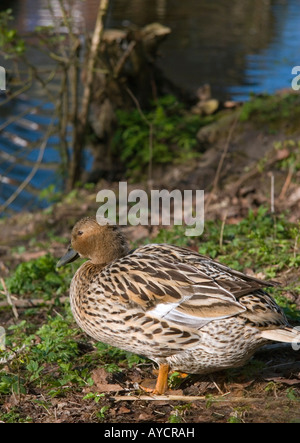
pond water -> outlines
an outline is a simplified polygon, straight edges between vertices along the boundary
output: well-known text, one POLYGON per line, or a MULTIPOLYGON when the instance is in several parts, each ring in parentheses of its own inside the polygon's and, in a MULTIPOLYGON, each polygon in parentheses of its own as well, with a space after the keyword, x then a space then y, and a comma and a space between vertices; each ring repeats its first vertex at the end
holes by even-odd
MULTIPOLYGON (((120 27, 130 24, 141 26, 157 21, 171 28, 172 32, 161 48, 161 56, 159 64, 165 74, 177 84, 192 91, 205 83, 211 83, 214 96, 221 99, 228 98, 247 100, 250 93, 266 92, 271 93, 280 88, 291 87, 291 68, 300 64, 300 0, 184 0, 111 0, 106 20, 106 27, 120 27)), ((47 9, 48 0, 1 0, 0 9, 12 8, 15 16, 15 24, 21 32, 33 31, 36 26, 51 24, 51 18, 47 9)), ((79 28, 85 23, 89 31, 93 29, 99 0, 74 0, 74 12, 79 28)), ((59 0, 50 0, 54 13, 59 16, 59 0)))
POLYGON ((114 0, 108 18, 108 24, 117 27, 128 21, 142 25, 152 21, 158 21, 172 29, 172 33, 160 49, 162 54, 160 65, 167 77, 182 87, 193 90, 206 83, 210 83, 215 97, 223 99, 247 100, 250 93, 273 92, 279 88, 290 88, 292 67, 300 64, 300 0, 212 0, 159 0, 155 1, 151 0, 140 1, 114 0))
MULTIPOLYGON (((300 0, 184 0, 111 0, 105 26, 120 28, 130 23, 140 26, 157 21, 171 28, 172 33, 161 46, 159 65, 166 77, 182 88, 191 91, 206 83, 211 85, 213 96, 220 99, 248 100, 250 93, 273 93, 276 89, 291 88, 292 68, 300 65, 300 0)), ((0 207, 29 173, 39 154, 39 148, 46 128, 51 118, 51 105, 31 97, 24 96, 7 106, 0 108, 0 207), (30 109, 20 122, 11 123, 1 131, 1 127, 11 116, 26 110, 27 105, 30 109), (30 148, 35 141, 36 149, 32 152, 30 148)), ((41 189, 57 180, 56 170, 59 159, 55 146, 56 141, 53 137, 48 143, 40 170, 35 175, 28 186, 13 203, 10 208, 14 210, 46 205, 45 201, 37 199, 36 195, 41 189)), ((51 18, 47 9, 48 0, 1 0, 0 9, 12 8, 15 16, 14 25, 23 33, 33 31, 36 26, 51 24, 51 18)), ((89 31, 93 30, 99 0, 74 0, 74 13, 80 30, 85 22, 89 31)), ((59 0, 50 0, 54 13, 59 14, 59 0)))

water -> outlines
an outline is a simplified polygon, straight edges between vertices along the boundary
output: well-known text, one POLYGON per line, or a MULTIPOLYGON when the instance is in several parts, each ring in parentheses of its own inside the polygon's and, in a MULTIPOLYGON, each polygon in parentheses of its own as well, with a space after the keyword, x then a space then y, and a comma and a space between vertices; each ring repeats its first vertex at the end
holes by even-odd
MULTIPOLYGON (((278 89, 291 87, 291 68, 300 64, 300 0, 184 0, 111 0, 105 26, 121 28, 123 25, 134 24, 141 26, 157 21, 171 28, 172 32, 161 48, 161 57, 159 64, 165 75, 181 87, 194 91, 203 84, 210 83, 215 97, 223 99, 247 100, 250 93, 266 92, 271 93, 278 89)), ((12 8, 16 17, 15 24, 21 32, 31 32, 39 25, 50 25, 52 20, 47 9, 48 0, 1 0, 0 9, 12 8)), ((78 30, 86 26, 89 31, 93 30, 99 0, 75 0, 73 9, 78 30)), ((54 13, 59 17, 59 0, 50 0, 54 13)))
POLYGON ((210 83, 214 96, 220 99, 249 100, 249 93, 272 93, 279 89, 291 87, 291 71, 293 66, 300 65, 300 0, 187 0, 183 2, 178 0, 131 0, 114 0, 108 18, 108 24, 118 28, 124 23, 131 22, 142 26, 152 21, 158 21, 171 28, 172 32, 161 48, 162 57, 159 64, 165 75, 178 85, 191 91, 206 83, 210 83))
POLYGON ((272 11, 274 16, 275 22, 274 36, 266 48, 263 48, 256 53, 251 53, 246 56, 246 66, 243 83, 239 85, 233 85, 228 90, 236 99, 247 100, 250 93, 273 93, 277 90, 291 87, 291 82, 293 77, 291 73, 293 66, 300 66, 300 2, 297 0, 292 0, 283 5, 281 2, 275 2, 272 11))
POLYGON ((23 95, 9 104, 13 107, 10 112, 11 115, 18 114, 22 114, 22 118, 10 123, 7 120, 7 107, 1 108, 0 119, 0 126, 2 129, 0 134, 0 208, 4 214, 10 213, 10 210, 17 211, 26 209, 31 210, 37 206, 44 209, 48 204, 45 199, 39 199, 40 190, 54 183, 59 187, 62 181, 56 171, 60 158, 56 147, 58 143, 58 137, 54 136, 49 137, 41 164, 26 188, 19 193, 18 189, 21 183, 28 177, 39 157, 41 147, 48 127, 51 122, 53 110, 53 106, 23 95), (15 197, 12 203, 7 209, 2 207, 5 203, 14 193, 15 197))
MULTIPOLYGON (((184 0, 111 0, 106 20, 106 27, 120 27, 130 24, 141 26, 157 21, 171 28, 172 32, 166 41, 161 45, 161 56, 158 63, 165 76, 181 87, 192 92, 205 83, 210 83, 214 97, 221 99, 248 100, 250 93, 270 93, 283 88, 291 88, 292 68, 300 65, 300 0, 184 0)), ((45 133, 52 117, 52 106, 40 97, 23 95, 9 104, 0 108, 0 207, 14 193, 29 174, 38 158, 45 133), (11 123, 1 130, 7 119, 23 112, 22 120, 11 123)), ((48 141, 42 163, 30 183, 14 200, 5 213, 38 207, 46 207, 48 202, 38 197, 41 190, 53 183, 59 188, 62 184, 57 171, 60 159, 57 147, 58 139, 52 136, 48 141)), ((15 16, 14 24, 21 33, 32 32, 36 26, 51 24, 51 18, 46 8, 47 0, 1 0, 0 9, 12 8, 15 16)), ((74 12, 78 29, 82 30, 85 23, 88 30, 93 30, 99 0, 75 1, 74 12)), ((59 16, 59 0, 52 0, 51 4, 55 15, 59 16)), ((35 59, 37 64, 42 65, 43 59, 35 59)), ((0 101, 4 99, 4 95, 0 93, 0 101)), ((0 65, 4 65, 5 61, 0 60, 0 65)))

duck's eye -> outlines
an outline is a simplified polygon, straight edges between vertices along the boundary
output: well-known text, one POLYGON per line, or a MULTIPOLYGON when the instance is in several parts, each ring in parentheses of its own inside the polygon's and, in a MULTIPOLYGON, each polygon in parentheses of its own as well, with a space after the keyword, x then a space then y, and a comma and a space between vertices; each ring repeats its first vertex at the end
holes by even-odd
POLYGON ((83 231, 78 231, 77 234, 79 236, 83 235, 83 231))

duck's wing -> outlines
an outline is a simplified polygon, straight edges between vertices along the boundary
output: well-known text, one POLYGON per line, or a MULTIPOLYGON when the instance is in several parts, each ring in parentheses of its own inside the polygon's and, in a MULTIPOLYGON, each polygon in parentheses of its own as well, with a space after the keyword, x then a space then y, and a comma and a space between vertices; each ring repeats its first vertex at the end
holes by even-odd
POLYGON ((242 296, 263 288, 278 286, 278 283, 273 281, 265 281, 245 274, 231 268, 208 257, 186 248, 163 244, 158 245, 154 244, 150 244, 143 247, 144 251, 155 253, 158 246, 160 255, 166 257, 173 263, 180 262, 189 264, 194 266, 201 272, 203 272, 217 282, 225 289, 229 290, 234 295, 238 298, 242 296))
POLYGON ((123 258, 114 262, 102 271, 101 280, 102 287, 119 303, 137 306, 147 313, 188 327, 199 328, 211 320, 230 317, 244 312, 247 308, 238 301, 238 295, 249 293, 263 286, 263 282, 253 284, 240 276, 231 278, 228 268, 218 271, 216 263, 207 259, 209 263, 201 262, 201 256, 195 254, 194 261, 180 260, 170 257, 176 252, 169 246, 169 256, 167 252, 167 245, 154 245, 152 249, 148 247, 142 247, 123 258), (162 246, 166 248, 162 253, 162 246))

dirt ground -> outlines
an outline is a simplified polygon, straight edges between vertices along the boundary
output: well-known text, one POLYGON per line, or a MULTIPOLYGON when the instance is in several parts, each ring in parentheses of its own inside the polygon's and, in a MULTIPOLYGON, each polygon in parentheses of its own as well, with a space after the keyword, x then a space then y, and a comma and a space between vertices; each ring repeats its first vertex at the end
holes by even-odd
POLYGON ((60 398, 46 398, 43 392, 37 390, 21 396, 12 395, 2 406, 3 411, 9 411, 13 408, 17 408, 23 418, 30 417, 34 423, 89 423, 93 422, 116 423, 229 423, 300 423, 300 353, 292 350, 291 346, 282 346, 280 350, 267 348, 260 351, 252 362, 243 368, 228 371, 204 377, 188 376, 181 387, 167 392, 162 398, 151 396, 135 388, 140 381, 144 384, 154 381, 151 366, 139 367, 114 375, 106 373, 102 367, 93 371, 94 385, 79 391, 73 390, 60 398), (94 398, 82 400, 90 392, 105 394, 97 404, 94 398), (264 362, 264 369, 259 371, 258 367, 264 362))

